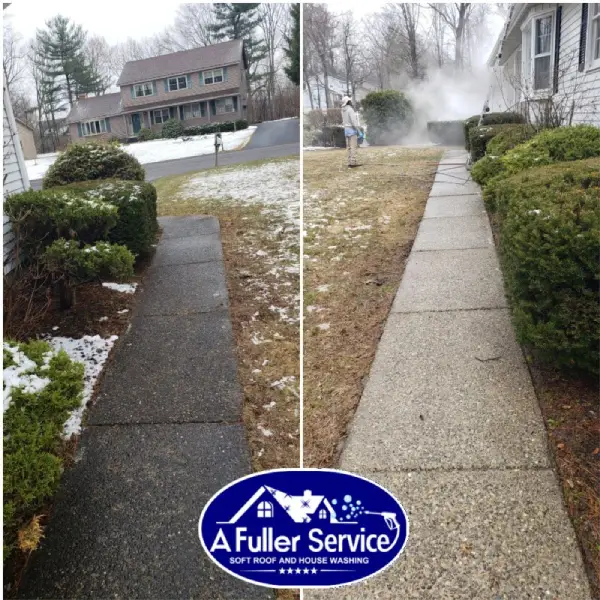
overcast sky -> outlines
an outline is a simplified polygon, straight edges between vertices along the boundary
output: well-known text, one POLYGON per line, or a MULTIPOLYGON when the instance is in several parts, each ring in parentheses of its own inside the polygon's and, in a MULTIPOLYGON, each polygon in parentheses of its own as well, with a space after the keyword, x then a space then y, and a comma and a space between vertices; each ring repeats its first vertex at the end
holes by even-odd
POLYGON ((160 32, 167 26, 173 23, 179 2, 163 2, 153 5, 148 2, 117 2, 61 1, 47 0, 38 2, 30 1, 17 1, 4 11, 4 18, 9 17, 15 29, 26 38, 34 38, 36 29, 44 27, 47 20, 58 14, 68 17, 74 22, 81 25, 90 33, 104 36, 110 44, 125 41, 128 37, 139 38, 160 32))

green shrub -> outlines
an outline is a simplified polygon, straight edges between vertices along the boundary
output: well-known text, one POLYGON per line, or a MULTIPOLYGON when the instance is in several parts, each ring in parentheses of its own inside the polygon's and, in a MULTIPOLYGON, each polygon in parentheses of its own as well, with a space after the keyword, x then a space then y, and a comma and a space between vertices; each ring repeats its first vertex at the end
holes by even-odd
POLYGON ((486 153, 494 157, 499 157, 504 155, 511 149, 535 136, 537 132, 531 125, 515 124, 507 125, 490 140, 487 146, 486 153))
POLYGON ((242 119, 242 120, 233 121, 217 122, 204 125, 193 126, 185 128, 183 132, 186 135, 192 136, 213 134, 219 132, 229 132, 242 130, 248 128, 248 121, 242 119))
POLYGON ((240 119, 235 121, 235 126, 236 130, 241 130, 246 129, 250 126, 249 125, 248 121, 244 119, 240 119))
POLYGON ((487 125, 471 127, 469 131, 470 138, 469 143, 471 159, 473 163, 479 160, 485 155, 488 142, 505 129, 513 126, 509 124, 497 124, 495 125, 487 125))
POLYGON ((70 145, 65 152, 61 153, 48 170, 43 180, 43 189, 66 185, 73 182, 112 178, 128 180, 135 180, 144 181, 145 173, 140 163, 132 156, 120 148, 113 145, 106 145, 91 143, 70 145))
POLYGON ((84 378, 83 365, 72 361, 64 351, 54 352, 46 342, 36 341, 25 343, 5 341, 3 346, 4 364, 4 392, 6 409, 4 413, 4 511, 4 560, 16 548, 18 533, 56 492, 63 468, 60 453, 62 446, 61 433, 70 412, 81 404, 84 378))
MULTIPOLYGON (((504 124, 525 123, 525 118, 520 113, 506 112, 502 112, 498 113, 484 113, 483 118, 482 125, 497 125, 504 124)), ((466 150, 470 150, 470 129, 479 125, 480 115, 474 115, 464 121, 464 137, 466 150)))
POLYGON ((431 142, 446 145, 457 145, 461 146, 465 143, 464 138, 464 130, 463 121, 433 121, 427 123, 428 136, 431 142))
POLYGON ((492 178, 500 175, 503 171, 503 166, 499 158, 488 155, 486 155, 474 164, 471 170, 472 179, 482 186, 485 186, 488 182, 492 178))
POLYGON ((87 244, 82 247, 75 241, 60 238, 46 248, 41 258, 42 263, 49 275, 57 291, 61 309, 71 308, 75 303, 75 288, 78 284, 96 279, 111 279, 123 280, 133 276, 134 255, 125 246, 103 242, 98 242, 92 245, 87 244))
POLYGON ((500 246, 507 287, 511 300, 514 322, 519 340, 536 348, 542 357, 558 365, 598 372, 598 348, 600 327, 598 241, 600 237, 600 166, 597 158, 583 161, 557 164, 531 169, 510 177, 494 180, 495 211, 500 233, 500 246))
POLYGON ((118 220, 105 237, 95 239, 104 239, 113 243, 125 245, 134 255, 143 255, 148 253, 156 239, 156 235, 158 231, 157 212, 157 196, 155 187, 150 183, 113 180, 102 181, 80 182, 61 188, 72 191, 89 200, 96 201, 101 201, 117 208, 118 214, 118 220))
POLYGON ((182 122, 176 119, 168 119, 164 124, 162 128, 162 138, 177 138, 183 135, 184 131, 184 126, 182 122))
POLYGON ((369 92, 362 102, 363 113, 369 136, 369 144, 374 145, 385 145, 399 143, 408 133, 413 123, 413 113, 411 104, 402 93, 392 90, 369 92))
POLYGON ((26 259, 34 259, 43 248, 59 238, 76 238, 84 242, 91 242, 101 239, 106 239, 111 229, 118 223, 118 207, 107 202, 100 202, 92 198, 86 198, 72 190, 55 188, 48 190, 32 190, 6 197, 4 207, 5 213, 11 220, 14 233, 17 239, 19 248, 26 259))
POLYGON ((150 140, 159 139, 160 135, 156 133, 150 128, 142 128, 138 133, 137 138, 139 142, 150 141, 150 140))
POLYGON ((517 173, 529 168, 559 162, 580 160, 593 157, 600 157, 600 129, 590 125, 579 125, 572 127, 563 127, 544 130, 528 141, 515 147, 507 152, 502 158, 504 169, 508 175, 517 173))

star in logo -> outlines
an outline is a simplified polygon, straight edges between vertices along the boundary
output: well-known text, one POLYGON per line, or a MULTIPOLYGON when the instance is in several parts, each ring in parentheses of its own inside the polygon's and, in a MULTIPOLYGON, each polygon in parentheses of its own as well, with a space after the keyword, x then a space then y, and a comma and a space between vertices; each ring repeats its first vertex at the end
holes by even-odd
POLYGON ((309 570, 308 568, 304 568, 303 573, 305 574, 309 574, 309 570))
POLYGON ((312 574, 317 574, 317 569, 313 567, 312 570, 312 574))
POLYGON ((293 570, 292 568, 288 568, 288 574, 293 574, 293 570))
POLYGON ((296 574, 301 574, 301 569, 299 568, 296 569, 296 574))
POLYGON ((279 572, 280 574, 284 574, 286 573, 286 569, 285 568, 281 568, 279 572))

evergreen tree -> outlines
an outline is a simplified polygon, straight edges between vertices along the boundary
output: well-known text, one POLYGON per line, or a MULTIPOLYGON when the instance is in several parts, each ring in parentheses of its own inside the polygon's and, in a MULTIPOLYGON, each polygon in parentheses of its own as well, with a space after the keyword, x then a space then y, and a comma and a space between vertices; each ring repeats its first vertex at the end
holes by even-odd
POLYGON ((262 76, 257 71, 258 63, 265 58, 267 52, 263 40, 257 38, 255 31, 260 20, 257 14, 258 3, 215 3, 214 10, 216 23, 208 27, 215 39, 221 41, 236 39, 243 39, 248 65, 248 83, 256 85, 262 76))
POLYGON ((99 78, 87 62, 84 56, 84 48, 86 35, 81 26, 71 23, 68 18, 59 15, 46 22, 47 30, 38 30, 37 38, 44 60, 40 65, 44 81, 49 83, 54 82, 60 87, 63 97, 72 108, 78 94, 96 92, 99 86, 99 78))
POLYGON ((300 85, 300 4, 296 3, 291 6, 290 11, 292 22, 291 34, 284 37, 287 45, 284 51, 289 63, 284 69, 288 79, 298 86, 300 85))

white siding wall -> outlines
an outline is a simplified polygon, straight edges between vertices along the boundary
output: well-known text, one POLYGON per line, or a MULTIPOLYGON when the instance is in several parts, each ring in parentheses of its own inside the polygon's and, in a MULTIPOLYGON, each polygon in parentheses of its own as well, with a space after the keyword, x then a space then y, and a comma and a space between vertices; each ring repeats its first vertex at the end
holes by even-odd
MULTIPOLYGON (((578 61, 582 7, 582 3, 570 4, 564 3, 562 8, 561 43, 559 53, 559 74, 561 74, 558 95, 569 102, 574 101, 575 105, 573 124, 588 123, 600 126, 600 69, 578 71, 578 61)), ((515 78, 516 59, 517 53, 515 50, 503 67, 496 68, 497 74, 490 94, 490 110, 495 111, 509 110, 513 105, 513 90, 509 82, 515 78)), ((529 10, 535 12, 557 8, 554 4, 531 4, 529 10)), ((592 52, 588 44, 587 53, 592 52)))
MULTIPOLYGON (((3 198, 11 194, 23 191, 29 188, 29 181, 12 109, 7 91, 4 88, 3 95, 3 174, 4 178, 3 191, 3 198)), ((8 217, 3 212, 3 261, 5 274, 11 271, 14 266, 13 262, 12 251, 14 247, 14 238, 8 217)))
MULTIPOLYGON (((578 58, 580 39, 580 32, 582 9, 582 3, 575 4, 563 4, 562 15, 562 27, 559 66, 559 71, 567 74, 559 86, 559 93, 566 95, 569 101, 575 100, 575 110, 573 123, 590 123, 600 127, 600 68, 593 71, 585 69, 582 73, 578 69, 578 58)), ((587 52, 589 57, 591 50, 588 43, 587 52)))

